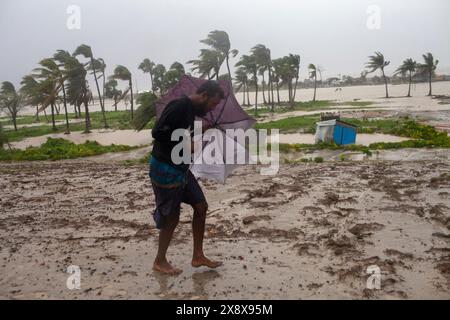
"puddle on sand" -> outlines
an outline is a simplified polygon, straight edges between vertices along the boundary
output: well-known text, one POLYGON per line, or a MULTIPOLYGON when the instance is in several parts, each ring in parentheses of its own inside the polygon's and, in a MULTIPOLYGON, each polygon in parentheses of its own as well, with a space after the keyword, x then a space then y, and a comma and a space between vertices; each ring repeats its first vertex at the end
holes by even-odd
POLYGON ((62 138, 78 144, 86 142, 88 140, 97 142, 102 145, 109 145, 113 144, 120 145, 127 145, 131 146, 148 145, 152 142, 151 130, 143 130, 139 132, 132 130, 92 130, 92 133, 84 134, 81 132, 72 132, 69 134, 57 133, 59 134, 52 134, 36 137, 28 138, 18 142, 11 143, 12 147, 20 149, 24 149, 29 146, 39 146, 47 141, 47 137, 56 138, 62 138))

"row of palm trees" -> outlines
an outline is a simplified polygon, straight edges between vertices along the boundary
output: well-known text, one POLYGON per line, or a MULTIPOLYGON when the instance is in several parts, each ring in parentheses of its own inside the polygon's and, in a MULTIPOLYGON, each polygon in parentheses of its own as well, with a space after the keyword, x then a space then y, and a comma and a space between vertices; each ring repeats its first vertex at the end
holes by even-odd
MULTIPOLYGON (((82 117, 81 107, 84 106, 85 122, 85 132, 89 132, 90 127, 89 104, 94 98, 88 84, 88 75, 94 79, 102 115, 103 128, 108 128, 107 118, 105 112, 105 98, 111 98, 117 111, 117 103, 129 96, 131 104, 131 119, 134 119, 134 102, 131 72, 123 65, 116 66, 112 75, 105 77, 106 64, 103 59, 94 55, 91 46, 82 43, 71 55, 68 51, 59 50, 51 57, 41 60, 38 67, 31 74, 24 76, 21 82, 22 87, 17 91, 10 82, 4 82, 0 91, 0 103, 12 118, 16 130, 16 118, 22 104, 35 105, 37 121, 41 110, 46 116, 46 109, 50 108, 53 129, 56 130, 55 115, 56 105, 63 103, 66 127, 66 133, 70 133, 67 105, 73 105, 76 117, 82 117), (117 80, 125 81, 129 86, 123 91, 117 89, 118 84, 117 80), (84 61, 79 60, 80 56, 84 61)), ((214 30, 208 34, 206 38, 199 41, 207 47, 201 49, 198 59, 187 61, 192 65, 191 70, 203 78, 229 81, 231 87, 243 92, 243 105, 250 105, 249 91, 254 88, 255 94, 255 112, 258 112, 258 94, 261 87, 264 105, 269 104, 273 112, 275 103, 279 105, 283 103, 280 99, 280 88, 287 87, 288 93, 288 104, 293 107, 299 82, 300 64, 300 55, 292 54, 273 59, 269 48, 262 44, 258 44, 251 48, 249 53, 241 55, 235 66, 235 76, 230 75, 230 58, 235 58, 239 52, 232 48, 228 34, 224 31, 214 30), (225 65, 228 73, 220 75, 220 70, 225 65), (273 97, 276 89, 277 100, 273 97)), ((139 64, 138 69, 149 74, 151 82, 150 93, 162 97, 185 73, 185 68, 180 62, 174 62, 167 71, 164 65, 156 63, 147 58, 139 64)), ((409 95, 413 76, 426 73, 429 79, 429 95, 432 95, 431 82, 438 61, 434 59, 431 53, 423 55, 424 63, 420 64, 411 59, 406 59, 394 74, 409 75, 408 97, 409 95)), ((375 52, 366 65, 369 73, 380 70, 385 83, 386 97, 389 97, 385 68, 390 64, 380 52, 375 52)), ((308 68, 309 76, 314 82, 314 94, 311 100, 316 101, 317 73, 321 74, 321 68, 309 63, 308 68)))
POLYGON ((113 73, 106 82, 105 71, 106 65, 103 59, 95 57, 90 46, 82 44, 72 54, 64 50, 57 50, 53 56, 39 61, 39 67, 34 69, 32 73, 23 77, 21 83, 21 87, 18 91, 11 82, 3 81, 0 93, 1 108, 9 114, 17 131, 16 121, 18 112, 25 105, 35 106, 37 120, 39 120, 39 113, 50 108, 52 126, 53 130, 57 130, 55 116, 56 104, 63 103, 64 108, 66 129, 65 133, 70 133, 68 113, 68 105, 73 105, 76 117, 81 117, 81 107, 84 106, 85 122, 85 132, 90 132, 91 124, 89 109, 89 103, 94 99, 88 83, 88 73, 94 78, 102 115, 103 128, 108 128, 104 102, 105 96, 113 99, 117 111, 117 103, 130 92, 131 112, 131 118, 133 118, 134 103, 131 72, 124 66, 120 65, 116 66, 113 73), (122 80, 128 82, 128 88, 123 91, 117 89, 117 80, 122 80), (79 56, 86 58, 85 62, 78 60, 79 56), (100 89, 100 79, 102 88, 100 89))
MULTIPOLYGON (((432 96, 432 79, 435 74, 436 67, 439 61, 434 59, 433 55, 429 52, 423 55, 422 55, 424 62, 421 64, 415 61, 411 58, 404 60, 402 64, 396 70, 394 74, 401 74, 403 77, 408 76, 408 81, 409 83, 407 97, 411 97, 411 86, 412 80, 414 76, 422 75, 426 75, 428 79, 429 85, 429 89, 428 96, 432 96)), ((387 78, 385 74, 385 69, 390 63, 390 61, 387 61, 382 53, 376 51, 375 54, 369 57, 369 61, 365 66, 370 70, 367 72, 371 73, 377 70, 381 71, 384 80, 385 86, 386 98, 389 98, 388 89, 387 78)))

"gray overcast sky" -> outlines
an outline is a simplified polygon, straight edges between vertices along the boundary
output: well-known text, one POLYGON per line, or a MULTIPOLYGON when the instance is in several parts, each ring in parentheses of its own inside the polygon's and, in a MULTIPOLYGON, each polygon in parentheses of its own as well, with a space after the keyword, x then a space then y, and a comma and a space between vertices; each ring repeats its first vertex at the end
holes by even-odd
POLYGON ((137 81, 139 89, 148 88, 150 79, 136 68, 145 57, 168 67, 174 60, 183 63, 198 56, 201 45, 198 40, 205 38, 208 32, 215 29, 228 31, 233 47, 246 54, 252 46, 261 43, 269 47, 274 58, 290 53, 301 54, 301 79, 307 76, 306 66, 311 63, 322 66, 324 78, 341 74, 360 75, 368 56, 376 50, 381 51, 391 63, 387 70, 388 75, 406 58, 411 57, 421 61, 421 54, 430 51, 440 60, 438 72, 450 73, 450 0, 397 0, 393 1, 339 0, 177 0, 23 0, 0 0, 0 37, 2 45, 0 52, 0 81, 8 80, 18 85, 22 76, 30 72, 40 59, 50 56, 59 48, 73 52, 77 45, 84 43, 91 45, 95 56, 104 58, 107 65, 107 74, 111 73, 115 65, 122 64, 128 67, 137 81), (69 15, 65 11, 69 5, 78 5, 81 10, 81 30, 70 30, 65 26, 69 15), (366 23, 369 15, 366 11, 369 5, 377 5, 381 10, 381 29, 372 30, 367 28, 366 23))

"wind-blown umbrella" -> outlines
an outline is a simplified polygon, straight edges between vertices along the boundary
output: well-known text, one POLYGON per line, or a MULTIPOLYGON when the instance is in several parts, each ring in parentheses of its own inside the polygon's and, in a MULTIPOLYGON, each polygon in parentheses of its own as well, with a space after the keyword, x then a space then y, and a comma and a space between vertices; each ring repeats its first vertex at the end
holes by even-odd
MULTIPOLYGON (((217 148, 214 150, 224 150, 223 146, 227 145, 232 138, 235 143, 234 154, 238 153, 242 153, 246 151, 245 147, 237 142, 235 138, 226 134, 226 129, 241 129, 245 131, 250 128, 255 124, 256 120, 250 116, 242 109, 233 93, 228 81, 219 81, 219 84, 223 90, 225 97, 214 110, 210 112, 201 118, 196 117, 196 120, 201 120, 205 126, 215 128, 215 130, 209 130, 206 136, 209 137, 213 136, 215 138, 203 145, 203 151, 210 150, 214 143, 217 148)), ((194 162, 190 169, 195 176, 207 178, 215 180, 224 184, 227 177, 237 165, 229 164, 224 154, 222 153, 212 155, 203 153, 194 154, 194 162), (200 156, 207 163, 199 163, 200 156)), ((173 100, 194 93, 206 80, 184 75, 175 86, 170 89, 167 94, 160 98, 156 103, 156 113, 158 119, 167 104, 173 100)))

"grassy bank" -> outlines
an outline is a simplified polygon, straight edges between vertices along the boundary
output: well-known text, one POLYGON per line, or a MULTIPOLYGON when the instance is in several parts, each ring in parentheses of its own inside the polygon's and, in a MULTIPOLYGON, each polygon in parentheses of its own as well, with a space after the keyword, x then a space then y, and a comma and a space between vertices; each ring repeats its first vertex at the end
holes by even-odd
MULTIPOLYGON (((309 116, 304 116, 292 117, 264 123, 257 123, 254 128, 261 129, 279 129, 281 133, 296 132, 315 133, 315 123, 321 120, 319 115, 311 115, 309 116)), ((341 120, 357 126, 357 133, 376 133, 395 134, 395 133, 399 127, 408 121, 408 119, 393 119, 371 120, 363 120, 352 118, 341 118, 341 120)))
POLYGON ((280 144, 279 147, 280 152, 295 152, 306 151, 306 152, 324 149, 362 152, 371 156, 373 150, 381 150, 407 148, 450 148, 450 137, 444 132, 438 131, 431 126, 420 124, 414 121, 406 121, 396 127, 386 126, 387 133, 394 134, 400 136, 412 138, 412 139, 399 142, 394 142, 382 143, 384 142, 373 143, 368 146, 358 145, 349 145, 339 146, 335 144, 280 144))
POLYGON ((45 143, 38 147, 29 147, 24 150, 14 149, 12 150, 0 149, 0 161, 17 161, 54 160, 69 159, 92 156, 110 152, 115 152, 128 151, 137 148, 137 147, 122 145, 114 145, 105 146, 101 145, 95 141, 87 141, 82 144, 77 144, 61 138, 54 139, 49 137, 45 143))
MULTIPOLYGON (((8 138, 10 142, 22 140, 24 138, 40 136, 53 133, 63 133, 66 131, 66 127, 65 123, 60 123, 56 125, 56 131, 52 129, 51 122, 45 121, 45 118, 41 116, 40 118, 42 125, 30 127, 20 128, 16 131, 10 130, 5 132, 6 137, 8 138)), ((131 116, 129 111, 110 111, 106 113, 107 121, 109 128, 121 130, 130 129, 134 129, 134 128, 131 122, 131 116)), ((91 122, 91 129, 103 129, 102 112, 90 112, 91 122)), ((71 131, 82 131, 85 129, 84 118, 82 123, 69 124, 71 131)), ((18 124, 30 124, 34 123, 35 117, 33 116, 26 116, 21 119, 18 119, 18 124)), ((61 114, 56 116, 56 120, 65 120, 65 116, 61 114)), ((152 128, 154 120, 151 120, 146 126, 145 128, 152 128)), ((72 113, 69 119, 76 119, 72 113)), ((10 124, 6 122, 2 122, 5 124, 10 124)))

